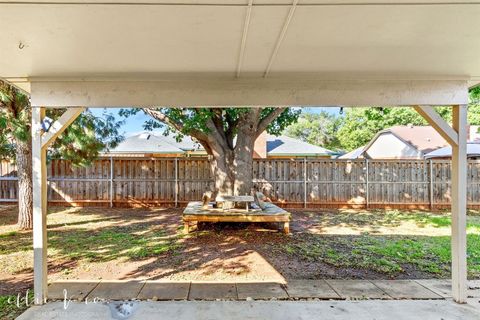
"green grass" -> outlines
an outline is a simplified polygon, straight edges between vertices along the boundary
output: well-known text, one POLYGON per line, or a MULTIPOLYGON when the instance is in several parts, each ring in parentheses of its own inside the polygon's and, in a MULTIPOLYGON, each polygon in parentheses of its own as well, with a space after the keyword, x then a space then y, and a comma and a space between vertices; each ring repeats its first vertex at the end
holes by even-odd
MULTIPOLYGON (((405 271, 406 266, 440 277, 448 277, 450 272, 451 252, 449 236, 428 237, 424 236, 375 236, 371 235, 349 236, 319 236, 302 234, 297 236, 295 240, 283 245, 282 250, 293 258, 311 261, 321 261, 336 267, 362 269, 366 269, 389 275, 394 275, 405 271)), ((468 234, 467 239, 468 271, 470 277, 476 278, 480 277, 480 234, 468 234)))
POLYGON ((119 258, 141 259, 165 253, 173 253, 182 246, 178 242, 179 236, 168 237, 163 230, 147 230, 147 232, 140 232, 145 230, 145 226, 126 227, 120 226, 116 226, 97 231, 93 231, 86 229, 81 229, 74 232, 66 233, 59 233, 53 232, 49 239, 50 246, 57 250, 59 254, 65 258, 76 260, 81 259, 91 262, 101 262, 110 261, 119 258))
MULTIPOLYGON (((358 212, 345 212, 327 215, 321 220, 323 224, 329 227, 340 225, 347 226, 361 235, 340 235, 303 233, 294 235, 293 240, 281 245, 280 250, 289 255, 293 259, 299 259, 314 262, 323 262, 339 268, 350 268, 371 270, 391 276, 406 272, 411 268, 439 277, 449 277, 451 258, 450 236, 446 236, 451 226, 451 217, 446 213, 433 213, 421 211, 379 210, 358 212), (381 227, 388 227, 400 231, 404 222, 413 222, 416 230, 428 230, 427 235, 408 235, 412 230, 411 224, 405 235, 390 235, 378 232, 381 227)), ((467 256, 469 277, 480 278, 480 216, 474 214, 467 217, 467 256)))
MULTIPOLYGON (((0 319, 14 319, 24 312, 28 307, 25 301, 25 295, 21 296, 17 303, 17 295, 5 295, 0 297, 0 319)), ((33 293, 30 289, 28 296, 29 306, 33 301, 33 293)))
POLYGON ((0 238, 2 238, 13 237, 17 235, 19 233, 16 231, 10 231, 2 234, 0 234, 0 238))
MULTIPOLYGON (((449 228, 451 225, 451 219, 448 212, 441 213, 441 212, 434 213, 422 211, 382 210, 378 209, 376 210, 363 211, 355 212, 344 212, 332 214, 326 217, 329 223, 333 225, 344 224, 357 227, 367 226, 378 227, 397 227, 403 222, 414 222, 418 228, 432 227, 435 228, 449 228)), ((475 212, 469 212, 467 223, 467 229, 477 230, 480 231, 480 216, 475 212)), ((312 212, 312 216, 316 215, 312 212)))

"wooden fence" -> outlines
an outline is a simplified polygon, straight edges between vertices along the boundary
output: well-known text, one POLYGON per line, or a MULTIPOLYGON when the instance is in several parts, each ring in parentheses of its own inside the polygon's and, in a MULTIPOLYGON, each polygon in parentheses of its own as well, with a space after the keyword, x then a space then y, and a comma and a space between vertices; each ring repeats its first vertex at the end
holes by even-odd
MULTIPOLYGON (((294 160, 255 160, 253 172, 254 182, 271 200, 285 207, 372 207, 444 208, 450 205, 450 161, 440 160, 428 161, 400 160, 312 160, 296 159, 294 160)), ((85 168, 73 167, 68 161, 56 160, 48 164, 48 198, 50 204, 60 204, 106 206, 181 206, 191 200, 200 200, 203 193, 213 183, 207 159, 201 158, 174 158, 120 159, 114 158, 95 161, 92 166, 85 168)), ((15 202, 17 197, 16 167, 12 164, 3 161, 0 166, 0 202, 15 202)), ((480 207, 480 161, 468 161, 468 203, 470 207, 480 207)))

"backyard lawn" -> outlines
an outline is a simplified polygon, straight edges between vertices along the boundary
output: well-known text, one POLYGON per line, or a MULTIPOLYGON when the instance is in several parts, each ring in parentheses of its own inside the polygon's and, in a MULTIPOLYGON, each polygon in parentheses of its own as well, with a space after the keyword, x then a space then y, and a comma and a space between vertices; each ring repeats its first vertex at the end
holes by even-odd
MULTIPOLYGON (((68 279, 121 279, 134 278, 143 279, 253 281, 283 281, 291 279, 351 278, 370 279, 447 278, 450 274, 450 218, 447 213, 432 213, 420 211, 376 210, 324 210, 302 209, 292 210, 291 235, 287 236, 277 230, 275 225, 261 224, 243 224, 203 225, 200 231, 186 235, 182 234, 181 209, 125 209, 52 207, 48 216, 48 245, 49 280, 68 279)), ((16 206, 0 206, 0 295, 19 294, 32 287, 32 271, 33 256, 31 232, 15 231, 16 206)), ((480 278, 480 214, 471 211, 468 220, 468 270, 470 278, 480 278)), ((0 304, 4 301, 6 297, 0 297, 0 304)))

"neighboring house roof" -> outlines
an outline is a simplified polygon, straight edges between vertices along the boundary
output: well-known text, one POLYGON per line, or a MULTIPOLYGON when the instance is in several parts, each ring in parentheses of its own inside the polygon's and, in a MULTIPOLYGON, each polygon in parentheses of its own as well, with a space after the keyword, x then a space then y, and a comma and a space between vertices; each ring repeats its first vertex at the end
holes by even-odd
POLYGON ((310 144, 306 142, 283 135, 279 136, 267 135, 267 155, 270 156, 328 156, 334 154, 334 152, 325 148, 310 144))
POLYGON ((365 146, 362 146, 349 152, 345 154, 337 158, 339 159, 344 159, 348 160, 357 159, 361 158, 365 149, 365 146))
MULTIPOLYGON (((358 158, 367 152, 368 150, 382 134, 386 134, 390 133, 417 150, 424 156, 440 148, 448 147, 448 144, 444 138, 431 126, 413 126, 409 125, 407 126, 394 126, 378 132, 375 136, 362 150, 356 149, 341 157, 341 159, 349 159, 358 158)), ((470 141, 480 142, 479 126, 470 126, 468 135, 470 141)))
MULTIPOLYGON (((447 146, 433 151, 425 155, 425 159, 440 158, 451 158, 452 156, 452 148, 451 146, 447 146)), ((467 143, 467 157, 480 157, 480 143, 467 143)))
POLYGON ((480 126, 476 125, 470 125, 469 128, 469 134, 468 132, 469 137, 469 141, 472 142, 480 142, 480 131, 479 133, 480 126))
POLYGON ((177 141, 176 138, 172 135, 165 136, 162 134, 158 134, 161 135, 164 139, 164 140, 173 145, 185 151, 204 150, 202 146, 197 142, 195 142, 192 138, 188 136, 184 136, 181 141, 177 141))
MULTIPOLYGON (((166 136, 157 132, 144 132, 134 134, 129 136, 115 148, 107 152, 113 154, 136 154, 147 153, 182 154, 191 151, 205 152, 202 146, 194 141, 189 137, 185 137, 179 142, 172 136, 166 136)), ((267 135, 266 143, 267 155, 274 156, 328 156, 334 154, 334 152, 324 148, 317 146, 292 138, 285 136, 279 136, 267 135)))
POLYGON ((132 153, 130 154, 139 153, 153 153, 176 154, 185 153, 185 151, 170 142, 165 136, 157 135, 150 133, 146 132, 144 133, 136 134, 128 137, 123 141, 115 148, 109 151, 108 153, 132 153))
MULTIPOLYGON (((424 154, 425 154, 437 149, 449 145, 443 138, 433 127, 429 126, 394 126, 380 132, 379 135, 385 133, 389 132, 393 134, 398 138, 402 140, 424 154)), ((365 151, 371 146, 378 136, 378 134, 367 147, 365 151)))

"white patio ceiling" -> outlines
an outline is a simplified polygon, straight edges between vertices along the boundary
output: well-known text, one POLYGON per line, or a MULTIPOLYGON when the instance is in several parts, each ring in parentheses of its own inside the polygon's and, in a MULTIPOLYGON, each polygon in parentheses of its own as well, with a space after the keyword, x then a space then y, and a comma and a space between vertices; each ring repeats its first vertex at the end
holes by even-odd
POLYGON ((199 75, 221 76, 221 78, 286 78, 309 75, 321 79, 338 79, 467 80, 470 86, 480 82, 480 1, 425 0, 421 1, 336 0, 237 0, 143 0, 139 3, 123 0, 78 0, 74 1, 40 0, 19 1, 3 0, 0 4, 0 76, 18 82, 34 79, 57 79, 68 78, 97 79, 102 78, 143 79, 199 75))

